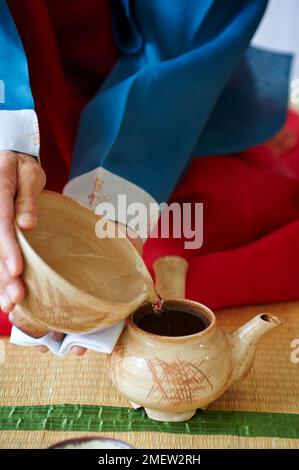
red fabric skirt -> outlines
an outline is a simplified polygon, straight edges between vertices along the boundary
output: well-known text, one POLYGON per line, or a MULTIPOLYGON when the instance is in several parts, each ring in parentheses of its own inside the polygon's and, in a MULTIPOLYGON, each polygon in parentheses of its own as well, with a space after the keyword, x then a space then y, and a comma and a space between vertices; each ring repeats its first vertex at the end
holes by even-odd
POLYGON ((185 257, 189 262, 189 270, 187 280, 187 297, 204 303, 213 308, 245 304, 266 303, 299 299, 299 116, 291 111, 284 129, 273 139, 265 144, 238 154, 195 159, 172 196, 172 201, 185 202, 203 202, 203 246, 197 250, 184 249, 184 239, 152 239, 147 242, 145 249, 145 259, 149 267, 160 255, 171 254, 178 254, 185 257))

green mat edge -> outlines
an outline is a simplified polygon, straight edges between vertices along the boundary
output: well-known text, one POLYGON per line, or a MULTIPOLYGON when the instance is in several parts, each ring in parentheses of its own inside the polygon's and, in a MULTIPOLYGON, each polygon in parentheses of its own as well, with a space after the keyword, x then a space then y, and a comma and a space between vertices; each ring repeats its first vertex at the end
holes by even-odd
POLYGON ((36 431, 40 430, 61 431, 108 432, 155 432, 178 433, 194 435, 230 435, 246 437, 271 437, 299 439, 299 414, 240 411, 224 411, 210 410, 203 412, 198 410, 193 419, 187 422, 179 423, 167 423, 150 420, 146 415, 143 409, 134 410, 130 408, 122 407, 87 405, 65 404, 54 404, 50 405, 18 406, 0 406, 0 431, 17 430, 36 431))

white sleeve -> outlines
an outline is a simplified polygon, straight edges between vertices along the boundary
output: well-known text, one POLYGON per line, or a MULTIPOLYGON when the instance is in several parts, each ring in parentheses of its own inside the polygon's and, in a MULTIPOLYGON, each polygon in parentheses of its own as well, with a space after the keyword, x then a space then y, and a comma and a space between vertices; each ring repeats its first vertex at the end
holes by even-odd
POLYGON ((133 230, 144 243, 156 226, 159 218, 159 206, 156 200, 148 193, 140 187, 129 181, 121 177, 106 170, 102 166, 76 177, 69 181, 62 192, 94 210, 97 215, 106 212, 105 217, 111 220, 117 221, 133 230), (137 214, 136 217, 131 214, 137 214))
POLYGON ((12 150, 28 154, 39 158, 39 148, 40 150, 38 119, 35 111, 30 109, 24 110, 0 110, 0 150, 12 150))

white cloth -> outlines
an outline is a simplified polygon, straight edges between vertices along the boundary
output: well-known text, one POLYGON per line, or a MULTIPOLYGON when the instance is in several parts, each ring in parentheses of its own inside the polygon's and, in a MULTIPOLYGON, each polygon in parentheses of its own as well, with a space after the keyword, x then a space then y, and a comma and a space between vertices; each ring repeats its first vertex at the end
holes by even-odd
POLYGON ((39 142, 39 132, 38 121, 36 113, 34 110, 27 109, 25 110, 0 110, 0 151, 5 150, 10 150, 25 153, 39 158, 40 145, 39 142))
POLYGON ((41 338, 37 339, 33 338, 26 334, 16 327, 14 325, 11 332, 10 341, 11 343, 22 346, 33 346, 42 345, 47 346, 52 353, 59 356, 63 356, 67 354, 73 346, 79 346, 99 352, 104 353, 111 353, 121 334, 125 323, 122 321, 105 330, 97 332, 81 334, 67 334, 61 342, 54 339, 51 333, 41 338))

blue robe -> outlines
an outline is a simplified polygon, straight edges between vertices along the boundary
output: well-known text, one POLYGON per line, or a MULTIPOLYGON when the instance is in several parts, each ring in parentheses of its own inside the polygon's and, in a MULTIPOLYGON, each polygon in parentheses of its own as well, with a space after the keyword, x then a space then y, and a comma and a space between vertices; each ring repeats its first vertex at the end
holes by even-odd
MULTIPOLYGON (((285 121, 287 106, 290 56, 249 48, 250 41, 264 13, 267 0, 240 0, 236 1, 218 0, 113 0, 114 36, 122 54, 105 82, 82 112, 79 127, 70 178, 79 177, 96 168, 101 167, 141 187, 159 202, 167 200, 193 156, 221 154, 239 151, 264 141, 277 132, 285 121)), ((32 109, 34 105, 29 83, 27 61, 20 39, 5 1, 0 0, 0 78, 5 84, 6 101, 0 105, 0 109, 32 109)))

